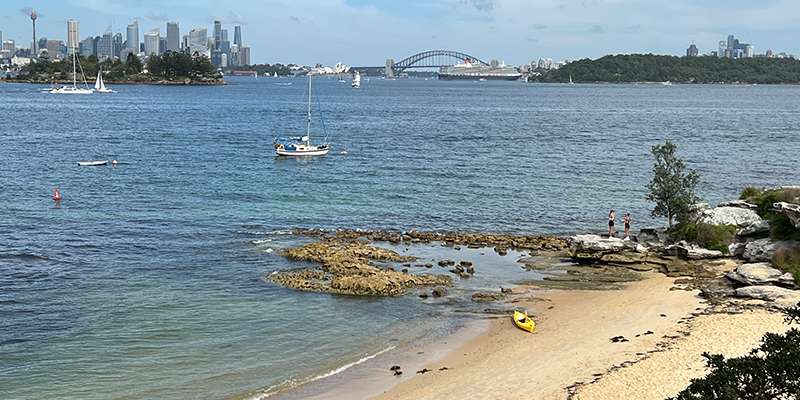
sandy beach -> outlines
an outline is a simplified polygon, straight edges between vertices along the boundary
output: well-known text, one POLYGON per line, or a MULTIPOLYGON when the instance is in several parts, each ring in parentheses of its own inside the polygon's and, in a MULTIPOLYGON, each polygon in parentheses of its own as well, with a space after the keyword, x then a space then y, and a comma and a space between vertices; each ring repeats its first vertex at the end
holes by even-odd
POLYGON ((701 355, 704 350, 729 357, 742 355, 757 345, 765 332, 783 332, 788 328, 781 314, 758 310, 735 313, 701 313, 707 306, 697 291, 676 290, 675 279, 651 271, 645 280, 626 284, 623 290, 601 291, 533 291, 525 287, 517 287, 512 298, 521 309, 527 309, 537 324, 533 334, 517 329, 510 317, 493 320, 489 330, 451 352, 441 360, 426 366, 429 372, 417 373, 375 398, 380 400, 401 399, 660 399, 675 395, 689 384, 690 379, 706 375, 705 360, 701 355))

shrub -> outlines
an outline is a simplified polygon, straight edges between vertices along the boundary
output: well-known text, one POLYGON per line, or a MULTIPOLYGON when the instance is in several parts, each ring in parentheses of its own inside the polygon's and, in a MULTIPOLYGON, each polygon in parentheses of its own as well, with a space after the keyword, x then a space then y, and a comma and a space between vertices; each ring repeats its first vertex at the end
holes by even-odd
POLYGON ((794 276, 795 282, 800 283, 800 247, 796 247, 792 249, 780 249, 773 253, 772 260, 772 265, 784 272, 789 272, 794 276))
POLYGON ((742 191, 740 197, 741 200, 755 200, 757 201, 761 196, 762 190, 754 187, 748 186, 750 187, 745 187, 742 191))
POLYGON ((686 223, 678 224, 670 233, 672 237, 678 240, 684 240, 688 242, 696 242, 708 249, 713 250, 719 250, 724 254, 728 254, 728 245, 734 242, 737 227, 733 225, 719 225, 717 226, 701 222, 696 224, 686 223))
POLYGON ((762 196, 758 199, 757 204, 757 211, 758 215, 765 219, 770 219, 774 216, 780 214, 773 210, 773 204, 782 201, 782 196, 779 191, 771 190, 762 194, 762 196))
POLYGON ((782 192, 783 201, 785 202, 792 203, 798 203, 798 197, 800 197, 800 189, 796 188, 789 188, 787 189, 783 189, 782 192))

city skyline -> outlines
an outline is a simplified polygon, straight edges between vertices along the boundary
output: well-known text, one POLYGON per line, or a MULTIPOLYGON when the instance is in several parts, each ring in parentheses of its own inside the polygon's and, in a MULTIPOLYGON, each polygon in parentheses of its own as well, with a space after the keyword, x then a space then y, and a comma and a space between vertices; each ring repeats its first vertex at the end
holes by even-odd
MULTIPOLYGON (((205 28, 213 39, 214 21, 219 21, 232 37, 234 26, 240 25, 244 44, 250 47, 251 63, 332 64, 339 61, 352 65, 382 65, 386 58, 401 59, 425 50, 446 49, 461 51, 483 59, 495 58, 513 65, 527 64, 540 58, 563 59, 599 58, 607 54, 651 53, 682 56, 689 44, 695 43, 701 55, 717 50, 719 41, 731 34, 755 46, 755 52, 761 54, 768 50, 798 54, 796 38, 800 32, 800 22, 795 22, 800 5, 778 0, 753 4, 738 0, 725 2, 717 0, 690 1, 681 0, 667 4, 654 4, 644 0, 600 1, 527 2, 498 0, 380 1, 357 0, 323 1, 318 0, 258 2, 249 0, 233 0, 222 4, 205 0, 160 2, 127 2, 116 0, 98 0, 90 2, 60 2, 45 0, 36 4, 38 37, 67 41, 67 20, 78 20, 80 40, 89 35, 100 36, 111 23, 113 33, 126 34, 126 26, 139 20, 139 41, 145 32, 158 28, 164 35, 168 22, 179 22, 181 38, 192 29, 205 28)), ((4 39, 14 39, 18 46, 29 47, 32 37, 29 5, 0 10, 0 28, 4 39)))

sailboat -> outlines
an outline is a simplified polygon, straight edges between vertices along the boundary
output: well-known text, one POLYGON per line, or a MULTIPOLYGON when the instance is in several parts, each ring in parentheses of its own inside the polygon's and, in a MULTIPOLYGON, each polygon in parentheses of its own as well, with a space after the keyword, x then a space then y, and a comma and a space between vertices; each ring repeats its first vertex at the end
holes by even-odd
POLYGON ((569 84, 574 84, 572 79, 571 77, 571 73, 569 76, 569 84))
POLYGON ((300 137, 280 138, 276 138, 274 142, 274 147, 277 155, 282 156, 315 156, 327 154, 330 149, 330 145, 327 139, 327 133, 320 108, 320 116, 322 123, 323 130, 325 133, 325 141, 318 145, 312 145, 310 140, 311 120, 311 103, 312 77, 310 73, 308 75, 308 98, 307 131, 305 136, 300 137))
MULTIPOLYGON (((73 60, 73 82, 72 86, 68 86, 54 87, 50 90, 50 93, 69 94, 91 94, 94 92, 88 88, 88 85, 85 89, 81 88, 78 88, 76 84, 76 67, 77 61, 76 52, 74 51, 72 52, 73 60)), ((85 76, 84 78, 84 84, 85 82, 85 76)))
POLYGON ((360 82, 361 80, 359 72, 355 72, 354 80, 353 81, 351 85, 351 86, 355 88, 359 88, 360 86, 360 82))
POLYGON ((116 93, 116 91, 106 87, 104 84, 102 77, 102 71, 98 71, 98 73, 94 87, 94 91, 100 93, 116 93))

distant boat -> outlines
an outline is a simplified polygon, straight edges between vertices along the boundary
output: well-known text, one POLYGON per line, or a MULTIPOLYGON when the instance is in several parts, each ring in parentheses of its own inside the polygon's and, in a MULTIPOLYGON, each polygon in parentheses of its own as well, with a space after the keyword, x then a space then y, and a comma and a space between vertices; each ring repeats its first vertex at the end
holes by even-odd
POLYGON ((308 93, 307 131, 305 136, 300 137, 280 138, 276 138, 274 142, 274 147, 277 155, 282 156, 317 156, 327 154, 330 149, 330 145, 327 139, 327 133, 320 108, 320 117, 322 121, 322 126, 325 133, 325 142, 318 145, 312 145, 310 140, 311 122, 311 102, 312 80, 312 75, 308 74, 308 93))
POLYGON ((98 71, 98 73, 96 81, 94 87, 94 91, 100 93, 116 93, 116 91, 106 87, 104 84, 102 77, 102 71, 98 71))
POLYGON ((76 163, 80 166, 97 166, 106 165, 108 164, 108 160, 98 160, 94 161, 81 161, 76 163))
POLYGON ((670 86, 673 84, 669 81, 666 81, 661 83, 663 84, 661 85, 670 86))
POLYGON ((275 71, 273 77, 278 77, 277 71, 276 73, 275 71))
POLYGON ((361 82, 360 74, 357 72, 355 72, 354 80, 353 81, 351 85, 351 86, 355 88, 359 88, 360 86, 360 80, 361 82))
MULTIPOLYGON (((85 89, 77 87, 76 82, 76 65, 77 63, 76 52, 73 52, 73 82, 72 86, 59 86, 61 87, 54 86, 48 93, 69 94, 91 94, 94 92, 88 88, 88 84, 85 89)), ((84 84, 85 82, 85 75, 84 77, 84 84)))
POLYGON ((569 84, 574 84, 574 83, 571 77, 571 73, 569 76, 569 84))

